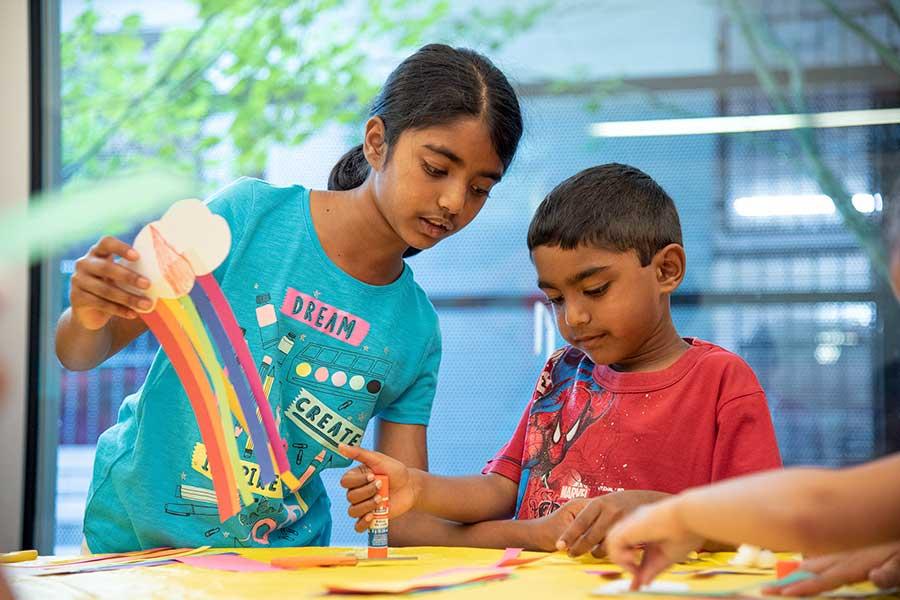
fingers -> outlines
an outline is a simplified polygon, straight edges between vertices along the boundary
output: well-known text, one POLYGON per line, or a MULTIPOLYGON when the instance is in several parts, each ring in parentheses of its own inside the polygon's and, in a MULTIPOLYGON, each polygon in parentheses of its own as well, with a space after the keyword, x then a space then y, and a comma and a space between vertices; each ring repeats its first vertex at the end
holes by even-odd
POLYGON ((355 518, 363 518, 376 510, 386 499, 376 495, 373 497, 356 504, 351 505, 348 509, 348 516, 355 518))
POLYGON ((581 539, 585 533, 589 531, 596 518, 603 511, 603 505, 599 502, 593 502, 586 505, 577 515, 574 520, 566 529, 560 537, 556 546, 558 550, 562 550, 569 549, 569 555, 574 556, 578 556, 585 553, 587 549, 575 555, 573 547, 577 541, 581 539))
POLYGON ((878 588, 885 589, 900 586, 900 553, 895 554, 879 567, 872 569, 869 574, 869 578, 878 588))
POLYGON ((376 480, 359 487, 348 489, 346 496, 348 501, 352 504, 357 504, 366 500, 376 497, 381 487, 381 481, 376 480))
MULTIPOLYGON (((153 301, 146 296, 133 290, 144 290, 150 288, 152 282, 135 271, 114 261, 116 255, 136 260, 139 253, 123 242, 113 237, 104 237, 84 256, 75 262, 75 270, 70 280, 71 286, 70 299, 73 310, 80 314, 81 309, 90 309, 121 318, 132 319, 137 317, 136 312, 146 312, 152 309, 153 301)), ((94 324, 103 324, 98 319, 93 319, 94 324)))
POLYGON ((378 493, 382 486, 382 481, 376 480, 370 469, 363 464, 346 472, 339 483, 347 489, 346 497, 350 505, 348 509, 348 516, 358 519, 357 530, 361 531, 368 527, 368 522, 371 518, 371 514, 387 499, 382 497, 378 493))
POLYGON ((648 544, 644 549, 642 560, 639 567, 632 580, 631 589, 636 590, 642 586, 650 583, 655 577, 672 564, 672 561, 658 544, 648 544))
MULTIPOLYGON (((599 547, 605 538, 609 529, 619 518, 622 513, 610 507, 601 505, 601 510, 589 527, 574 543, 568 552, 572 556, 578 556, 591 552, 596 552, 601 554, 606 551, 599 547)), ((581 514, 587 511, 586 508, 581 514)))
MULTIPOLYGON (((780 588, 779 594, 785 596, 810 596, 839 587, 846 583, 853 583, 850 581, 846 581, 847 576, 839 570, 833 569, 820 574, 814 578, 806 580, 780 588)), ((865 575, 862 579, 854 578, 857 581, 865 580, 865 575)))
POLYGON ((360 518, 358 518, 354 526, 355 531, 359 533, 364 533, 369 527, 371 522, 374 518, 374 514, 370 513, 360 518))
POLYGON ((344 444, 339 444, 338 452, 347 458, 358 461, 368 467, 373 471, 377 473, 383 473, 384 466, 387 461, 387 457, 380 453, 367 450, 357 446, 351 446, 344 444))
POLYGON ((345 472, 340 481, 340 485, 348 490, 365 486, 366 484, 375 480, 375 476, 369 468, 364 465, 360 465, 345 472))
POLYGON ((139 260, 139 253, 129 245, 114 237, 110 236, 106 236, 102 238, 91 248, 90 253, 100 257, 107 257, 115 255, 134 261, 139 260))
POLYGON ((125 319, 134 319, 138 317, 137 313, 124 306, 109 301, 88 292, 82 290, 72 294, 72 305, 82 308, 93 308, 112 315, 125 319))
MULTIPOLYGON (((91 295, 127 308, 146 311, 152 308, 153 304, 149 298, 128 292, 119 287, 100 278, 74 274, 72 280, 74 301, 77 297, 78 292, 86 292, 91 295)), ((86 304, 90 304, 91 298, 85 297, 86 304)))

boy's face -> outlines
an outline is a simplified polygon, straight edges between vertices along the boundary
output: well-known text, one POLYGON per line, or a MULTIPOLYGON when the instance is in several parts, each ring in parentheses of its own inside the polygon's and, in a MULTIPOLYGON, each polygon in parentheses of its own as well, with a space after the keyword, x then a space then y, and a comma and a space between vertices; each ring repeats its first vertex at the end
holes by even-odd
POLYGON ((565 251, 557 246, 538 246, 531 254, 537 273, 539 286, 554 309, 560 334, 568 343, 583 350, 596 364, 613 365, 623 362, 639 361, 646 342, 667 323, 669 308, 664 294, 671 293, 681 280, 681 274, 674 283, 668 280, 660 264, 662 250, 648 266, 642 267, 636 251, 618 252, 587 246, 565 251))

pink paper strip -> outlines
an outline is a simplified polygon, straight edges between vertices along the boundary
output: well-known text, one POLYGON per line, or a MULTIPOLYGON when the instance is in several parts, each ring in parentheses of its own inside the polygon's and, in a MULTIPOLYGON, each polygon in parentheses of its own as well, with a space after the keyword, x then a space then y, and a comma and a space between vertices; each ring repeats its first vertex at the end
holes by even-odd
POLYGON ((259 561, 248 559, 233 553, 221 553, 223 554, 204 555, 180 557, 174 559, 180 562, 192 566, 202 568, 225 571, 238 572, 268 572, 273 571, 284 572, 284 570, 259 561))
POLYGON ((549 554, 542 555, 534 557, 519 558, 523 550, 522 548, 507 548, 499 561, 493 566, 500 567, 513 567, 520 566, 535 562, 549 556, 549 554))

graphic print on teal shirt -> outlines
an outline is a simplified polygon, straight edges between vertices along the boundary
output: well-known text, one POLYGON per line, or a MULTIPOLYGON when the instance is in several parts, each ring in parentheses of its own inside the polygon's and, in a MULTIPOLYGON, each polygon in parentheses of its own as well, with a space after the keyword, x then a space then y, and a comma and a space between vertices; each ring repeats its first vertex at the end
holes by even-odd
POLYGON ((330 535, 330 504, 319 476, 321 469, 350 466, 336 451, 339 443, 359 445, 369 420, 376 415, 398 423, 427 424, 440 360, 440 340, 435 312, 407 266, 398 280, 386 286, 371 286, 350 277, 331 263, 318 241, 309 214, 308 192, 301 187, 278 188, 256 180, 241 180, 210 201, 210 208, 228 220, 233 232, 232 252, 215 274, 232 305, 257 366, 295 475, 303 485, 294 495, 278 482, 259 482, 258 457, 245 431, 235 422, 233 431, 241 453, 243 474, 257 500, 228 521, 219 524, 206 453, 185 396, 165 355, 157 355, 143 389, 125 401, 118 423, 100 438, 84 530, 92 551, 110 551, 124 546, 193 545, 235 546, 327 545, 330 535))

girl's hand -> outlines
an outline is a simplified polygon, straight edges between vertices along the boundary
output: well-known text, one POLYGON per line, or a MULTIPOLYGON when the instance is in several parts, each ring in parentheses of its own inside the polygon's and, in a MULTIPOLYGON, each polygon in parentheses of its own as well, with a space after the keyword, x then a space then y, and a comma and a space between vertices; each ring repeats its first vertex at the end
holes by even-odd
POLYGON ((636 590, 649 583, 660 573, 672 564, 684 559, 692 551, 698 550, 704 542, 704 538, 688 530, 680 521, 676 512, 678 497, 639 508, 614 526, 606 537, 606 547, 609 558, 633 574, 631 589, 636 590), (640 549, 644 549, 642 557, 638 559, 640 549))
POLYGON ((418 494, 414 470, 408 468, 402 463, 384 454, 352 446, 341 444, 338 451, 345 457, 359 461, 360 465, 347 471, 339 482, 347 491, 346 497, 350 504, 348 515, 357 519, 355 529, 359 532, 365 531, 374 517, 373 511, 384 502, 389 502, 390 518, 396 518, 410 510, 415 504, 418 494), (389 481, 389 498, 380 495, 380 482, 375 480, 375 474, 387 476, 389 481))
POLYGON ((152 301, 146 296, 125 291, 121 285, 129 286, 136 289, 148 289, 151 283, 144 277, 115 261, 116 256, 135 261, 140 257, 135 249, 114 237, 106 236, 98 241, 87 253, 75 262, 75 270, 71 278, 70 300, 73 317, 83 327, 90 330, 102 329, 114 315, 124 319, 137 319, 136 310, 148 311, 152 307, 152 301))

